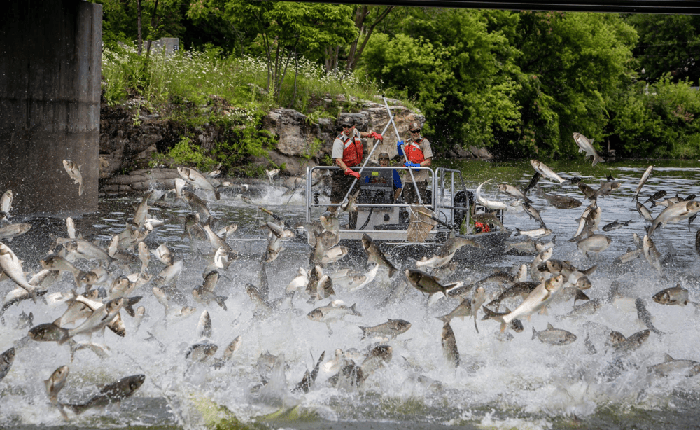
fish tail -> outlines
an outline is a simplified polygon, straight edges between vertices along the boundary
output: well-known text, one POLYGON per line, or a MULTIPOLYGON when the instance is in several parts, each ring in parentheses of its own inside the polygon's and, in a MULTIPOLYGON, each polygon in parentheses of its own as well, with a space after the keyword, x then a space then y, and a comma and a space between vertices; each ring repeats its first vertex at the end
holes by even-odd
POLYGON ((62 336, 57 342, 58 345, 62 345, 68 341, 71 340, 73 335, 69 329, 61 328, 62 336))
POLYGON ((605 160, 596 153, 594 153, 593 156, 593 160, 592 167, 595 167, 598 162, 605 162, 605 160))
POLYGON ((398 270, 394 265, 390 264, 389 265, 389 271, 388 275, 390 278, 393 277, 397 270, 398 270))
POLYGON ((217 304, 222 307, 224 311, 227 311, 228 310, 226 305, 225 302, 228 298, 227 296, 216 296, 215 301, 216 299, 217 304))
POLYGON ((361 340, 365 339, 367 335, 366 329, 368 328, 364 326, 362 326, 358 327, 362 330, 362 335, 361 340))
POLYGON ((447 315, 445 315, 437 317, 435 318, 441 321, 446 324, 450 323, 451 319, 448 313, 447 315))
POLYGON ((591 274, 596 270, 597 266, 598 265, 594 265, 589 268, 581 272, 582 273, 586 276, 590 275, 591 274))
POLYGON ((221 196, 220 197, 220 193, 218 189, 216 189, 214 190, 215 198, 216 200, 220 200, 221 196))
POLYGON ((532 333, 533 332, 531 340, 534 340, 536 336, 536 331, 533 325, 532 329, 532 333))
POLYGON ((497 321, 500 322, 501 326, 501 332, 505 331, 506 324, 504 320, 502 315, 500 315, 495 312, 484 306, 482 306, 482 310, 483 310, 485 315, 484 315, 483 319, 492 319, 497 321))

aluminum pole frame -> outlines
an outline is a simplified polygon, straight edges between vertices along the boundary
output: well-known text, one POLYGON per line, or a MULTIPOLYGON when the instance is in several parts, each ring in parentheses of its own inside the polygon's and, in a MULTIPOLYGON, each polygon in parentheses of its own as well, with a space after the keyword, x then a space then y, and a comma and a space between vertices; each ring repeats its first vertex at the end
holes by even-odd
MULTIPOLYGON (((385 97, 383 95, 383 100, 389 116, 389 122, 393 127, 397 138, 397 142, 401 140, 396 126, 393 120, 393 116, 391 112, 385 97)), ((412 182, 413 182, 416 194, 418 196, 419 204, 423 207, 422 199, 420 195, 419 190, 415 181, 415 180, 411 166, 406 166, 411 176, 412 182)), ((404 155, 406 162, 408 162, 411 160, 408 160, 405 149, 405 143, 402 147, 402 151, 404 155)))

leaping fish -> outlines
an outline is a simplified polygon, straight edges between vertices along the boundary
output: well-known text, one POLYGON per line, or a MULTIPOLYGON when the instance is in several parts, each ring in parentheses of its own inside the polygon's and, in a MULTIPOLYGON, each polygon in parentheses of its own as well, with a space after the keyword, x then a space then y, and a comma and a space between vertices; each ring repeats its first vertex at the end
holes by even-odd
POLYGON ((79 193, 78 191, 79 196, 83 196, 83 179, 80 171, 80 167, 77 164, 70 160, 63 160, 63 165, 65 170, 74 182, 79 185, 79 193))
POLYGON ((586 157, 591 156, 593 157, 593 161, 592 165, 593 167, 599 162, 604 162, 604 160, 596 151, 593 146, 594 139, 589 140, 583 135, 574 131, 573 136, 576 143, 579 148, 579 152, 585 152, 586 157))
POLYGON ((536 171, 548 179, 554 182, 554 181, 562 183, 566 181, 557 174, 550 168, 543 163, 537 160, 531 160, 531 164, 535 171, 536 171))
POLYGON ((647 167, 647 168, 639 182, 638 186, 637 187, 633 198, 637 201, 640 190, 648 179, 653 169, 653 165, 651 165, 647 167))
POLYGON ((507 209, 507 205, 503 202, 495 201, 488 200, 482 197, 480 192, 483 185, 491 181, 491 178, 478 186, 476 192, 477 201, 482 205, 489 209, 495 210, 502 209, 507 209))

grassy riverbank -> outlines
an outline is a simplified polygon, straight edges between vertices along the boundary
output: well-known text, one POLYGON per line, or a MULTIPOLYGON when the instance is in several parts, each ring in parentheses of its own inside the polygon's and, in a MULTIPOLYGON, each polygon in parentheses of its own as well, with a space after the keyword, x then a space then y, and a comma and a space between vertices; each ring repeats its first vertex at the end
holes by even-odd
POLYGON ((276 137, 262 129, 262 120, 273 108, 293 108, 307 116, 310 125, 322 118, 336 119, 341 112, 357 112, 363 108, 363 100, 376 100, 377 95, 382 93, 380 85, 351 72, 336 70, 327 73, 323 67, 301 57, 282 62, 276 76, 283 76, 277 89, 273 79, 269 80, 268 64, 262 58, 225 56, 219 48, 209 48, 203 51, 178 51, 172 57, 160 54, 138 55, 133 47, 123 46, 113 50, 106 48, 103 53, 103 101, 110 106, 119 105, 128 106, 136 126, 146 116, 156 116, 163 120, 173 121, 178 130, 183 130, 179 142, 155 155, 153 164, 189 165, 207 170, 220 163, 225 170, 242 168, 251 157, 263 157, 277 145, 276 137), (203 149, 197 138, 205 127, 216 128, 219 139, 209 148, 203 149))

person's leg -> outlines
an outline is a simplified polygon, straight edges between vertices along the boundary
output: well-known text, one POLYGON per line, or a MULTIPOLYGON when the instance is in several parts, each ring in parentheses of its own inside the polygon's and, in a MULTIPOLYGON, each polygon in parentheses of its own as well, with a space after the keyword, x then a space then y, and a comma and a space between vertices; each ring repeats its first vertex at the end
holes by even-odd
POLYGON ((417 197, 415 191, 415 187, 413 183, 412 182, 408 182, 404 184, 403 194, 405 202, 405 203, 409 204, 413 204, 417 203, 417 197))
POLYGON ((421 200, 424 206, 429 206, 431 202, 429 200, 427 194, 427 181, 422 181, 417 183, 420 194, 421 200))
MULTIPOLYGON (((339 171, 334 171, 331 175, 332 184, 331 185, 331 189, 330 200, 331 204, 337 204, 341 203, 347 190, 345 187, 345 176, 342 171, 338 170, 339 171)), ((337 210, 337 206, 330 206, 326 209, 333 214, 335 214, 337 210)))

